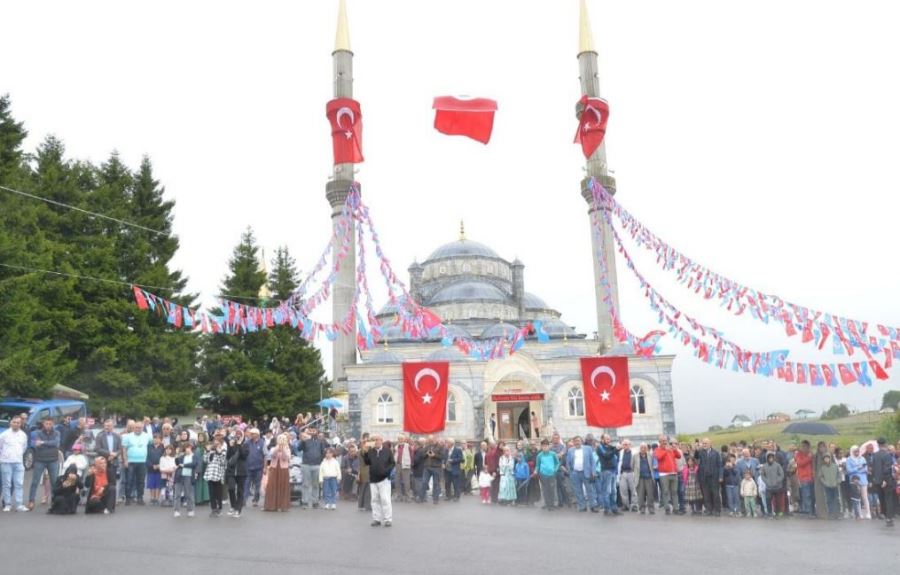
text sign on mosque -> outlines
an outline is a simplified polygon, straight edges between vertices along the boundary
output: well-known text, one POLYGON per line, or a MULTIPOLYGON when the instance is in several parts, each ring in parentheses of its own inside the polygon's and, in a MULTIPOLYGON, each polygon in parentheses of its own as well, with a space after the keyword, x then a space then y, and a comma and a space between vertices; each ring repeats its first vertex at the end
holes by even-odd
POLYGON ((518 394, 492 394, 491 399, 496 402, 526 401, 540 401, 544 400, 544 393, 520 393, 518 394))

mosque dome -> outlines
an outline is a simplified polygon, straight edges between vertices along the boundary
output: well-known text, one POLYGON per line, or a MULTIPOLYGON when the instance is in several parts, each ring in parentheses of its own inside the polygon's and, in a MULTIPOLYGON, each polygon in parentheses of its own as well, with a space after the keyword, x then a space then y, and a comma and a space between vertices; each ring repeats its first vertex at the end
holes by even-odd
POLYGON ((433 305, 445 303, 468 301, 485 301, 506 302, 508 297, 503 291, 491 283, 474 280, 465 281, 454 283, 442 288, 429 298, 428 305, 433 305))
POLYGON ((427 259, 426 262, 439 259, 458 257, 466 257, 477 256, 495 258, 501 257, 491 248, 481 243, 466 239, 459 239, 459 240, 445 244, 436 249, 427 259))
POLYGON ((531 293, 525 292, 523 300, 526 309, 548 309, 549 307, 545 301, 541 298, 531 293))
POLYGON ((482 332, 481 337, 485 339, 506 337, 510 340, 519 329, 509 323, 500 322, 488 327, 482 332))

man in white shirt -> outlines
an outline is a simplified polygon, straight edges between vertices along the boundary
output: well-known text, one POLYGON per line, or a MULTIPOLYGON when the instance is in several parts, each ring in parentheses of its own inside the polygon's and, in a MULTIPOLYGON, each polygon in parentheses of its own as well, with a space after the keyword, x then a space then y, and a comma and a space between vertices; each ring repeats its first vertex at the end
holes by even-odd
POLYGON ((20 512, 25 512, 29 509, 23 505, 24 465, 24 454, 28 445, 28 439, 26 433, 21 428, 22 419, 16 415, 10 422, 10 428, 0 434, 0 472, 2 472, 2 486, 3 512, 11 512, 12 506, 11 488, 14 495, 16 510, 20 512))

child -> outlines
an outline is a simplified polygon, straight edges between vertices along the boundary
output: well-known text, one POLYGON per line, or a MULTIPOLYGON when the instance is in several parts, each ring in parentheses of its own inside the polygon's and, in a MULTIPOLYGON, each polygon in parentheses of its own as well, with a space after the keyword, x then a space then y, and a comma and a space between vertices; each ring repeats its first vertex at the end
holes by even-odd
POLYGON ((164 454, 160 459, 159 467, 161 480, 160 484, 163 489, 162 506, 171 506, 173 502, 172 499, 174 487, 174 477, 176 470, 174 447, 171 445, 165 448, 164 454))
POLYGON ((481 499, 482 504, 490 504, 490 490, 493 479, 491 474, 487 470, 486 466, 483 466, 482 470, 479 474, 478 481, 481 499))
POLYGON ((194 517, 195 491, 194 484, 199 466, 200 458, 193 453, 193 445, 186 441, 182 446, 182 453, 175 459, 176 469, 174 480, 175 485, 174 492, 174 517, 181 517, 180 509, 182 505, 182 497, 186 501, 188 512, 188 517, 194 517))
POLYGON ((767 489, 761 472, 757 479, 758 494, 760 499, 761 511, 761 515, 764 519, 768 514, 769 510, 768 508, 767 493, 767 489))
POLYGON ((739 494, 741 479, 735 466, 735 456, 729 455, 724 467, 724 476, 723 481, 725 486, 727 506, 729 510, 729 515, 733 517, 738 516, 739 502, 739 494))
POLYGON ((861 492, 860 477, 857 475, 853 475, 851 479, 849 489, 849 493, 851 505, 854 517, 858 520, 863 518, 862 517, 861 501, 862 503, 861 492))
POLYGON ((326 511, 328 509, 335 510, 339 483, 341 479, 341 473, 340 464, 334 456, 334 452, 333 448, 328 448, 325 454, 325 458, 320 466, 319 473, 319 483, 323 485, 323 497, 326 511))
POLYGON ((700 488, 698 474, 699 466, 694 457, 690 456, 687 459, 686 470, 687 468, 687 480, 685 484, 685 498, 689 503, 691 507, 691 515, 699 515, 701 512, 703 497, 702 492, 700 488))
POLYGON ((746 517, 755 517, 756 513, 756 498, 758 494, 758 490, 756 482, 753 479, 749 469, 744 471, 744 476, 740 488, 740 493, 743 498, 745 508, 747 512, 746 517))
POLYGON ((503 454, 500 458, 498 469, 500 477, 498 501, 501 505, 506 505, 516 501, 517 497, 516 482, 515 484, 514 471, 515 461, 511 454, 511 450, 509 446, 504 446, 503 450, 503 454))

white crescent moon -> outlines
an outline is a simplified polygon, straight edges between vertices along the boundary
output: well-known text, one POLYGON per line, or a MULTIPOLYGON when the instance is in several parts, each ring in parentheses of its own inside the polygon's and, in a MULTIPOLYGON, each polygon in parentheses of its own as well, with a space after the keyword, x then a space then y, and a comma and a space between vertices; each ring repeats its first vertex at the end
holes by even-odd
POLYGON ((418 372, 414 380, 414 387, 418 393, 420 392, 419 388, 419 384, 420 380, 423 376, 430 375, 435 379, 436 383, 435 392, 437 392, 441 385, 441 380, 440 376, 434 369, 428 368, 424 368, 418 372))
POLYGON ((336 122, 339 128, 343 128, 341 121, 342 117, 346 115, 350 117, 350 125, 348 129, 352 128, 355 123, 355 115, 352 109, 346 106, 340 108, 337 113, 336 118, 336 122))
POLYGON ((599 366, 594 369, 591 375, 590 380, 592 386, 597 390, 596 377, 601 374, 605 374, 609 375, 612 381, 611 389, 615 388, 616 382, 616 375, 614 371, 610 367, 606 366, 599 366))
MULTIPOLYGON (((595 125, 599 126, 602 122, 602 113, 593 106, 589 104, 585 107, 584 113, 590 112, 594 115, 596 120, 595 125)), ((585 124, 585 128, 587 128, 587 121, 585 124)))

